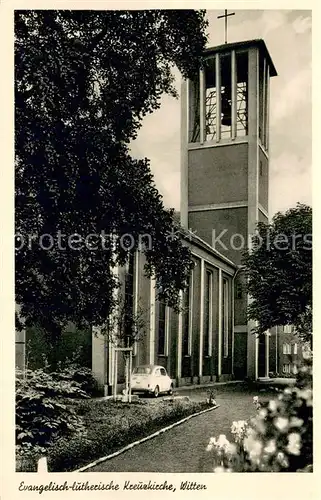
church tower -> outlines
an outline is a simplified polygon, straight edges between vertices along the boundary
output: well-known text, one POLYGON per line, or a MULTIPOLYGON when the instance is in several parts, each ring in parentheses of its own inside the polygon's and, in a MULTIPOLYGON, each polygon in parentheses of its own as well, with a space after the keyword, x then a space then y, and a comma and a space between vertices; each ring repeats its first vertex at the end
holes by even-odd
MULTIPOLYGON (((229 43, 206 50, 203 67, 195 79, 182 82, 182 103, 181 190, 181 223, 237 265, 241 264, 243 250, 247 247, 250 236, 254 234, 257 222, 268 222, 269 154, 269 112, 270 80, 277 73, 264 41, 259 39, 236 43, 229 43)), ((234 309, 234 356, 235 378, 246 376, 253 378, 260 376, 258 372, 259 344, 251 332, 254 324, 248 324, 246 317, 247 296, 242 291, 242 271, 235 280, 234 309)))

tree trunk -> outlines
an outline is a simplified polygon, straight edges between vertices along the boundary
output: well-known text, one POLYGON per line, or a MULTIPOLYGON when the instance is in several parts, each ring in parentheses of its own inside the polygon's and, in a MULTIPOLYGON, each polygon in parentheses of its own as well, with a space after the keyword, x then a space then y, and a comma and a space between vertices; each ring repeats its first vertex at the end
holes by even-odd
POLYGON ((125 354, 125 392, 126 402, 130 401, 129 400, 129 357, 127 351, 125 354))
POLYGON ((52 371, 56 371, 58 367, 59 361, 61 361, 60 350, 60 346, 62 334, 62 327, 58 326, 53 328, 48 333, 49 344, 51 348, 50 359, 49 358, 50 370, 52 371))

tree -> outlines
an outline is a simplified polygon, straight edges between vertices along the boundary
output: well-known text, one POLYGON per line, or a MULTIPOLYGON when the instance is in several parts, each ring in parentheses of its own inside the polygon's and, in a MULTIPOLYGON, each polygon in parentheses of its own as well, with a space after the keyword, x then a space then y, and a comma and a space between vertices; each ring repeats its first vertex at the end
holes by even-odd
POLYGON ((179 292, 187 283, 191 263, 189 251, 179 238, 171 238, 177 229, 172 210, 165 210, 162 199, 155 186, 148 159, 135 160, 130 155, 129 145, 136 137, 145 115, 159 108, 161 94, 166 93, 177 97, 172 70, 176 65, 184 77, 192 77, 199 69, 207 37, 204 11, 180 10, 109 11, 15 11, 15 161, 16 301, 21 307, 21 315, 17 319, 17 326, 37 324, 49 332, 52 338, 57 337, 68 319, 78 325, 102 326, 115 305, 114 292, 119 284, 113 272, 114 266, 125 264, 129 249, 136 249, 140 235, 147 234, 153 245, 142 248, 148 260, 145 269, 147 275, 156 277, 157 285, 168 304, 177 309, 179 305, 179 292), (129 245, 123 244, 126 233, 129 245))
POLYGON ((244 260, 247 279, 247 290, 253 299, 248 310, 249 318, 258 322, 256 333, 261 334, 273 326, 290 324, 294 325, 299 335, 305 340, 311 340, 312 328, 312 209, 308 206, 298 203, 295 207, 288 210, 284 213, 277 213, 269 224, 259 223, 257 235, 253 238, 253 249, 247 253, 244 260))

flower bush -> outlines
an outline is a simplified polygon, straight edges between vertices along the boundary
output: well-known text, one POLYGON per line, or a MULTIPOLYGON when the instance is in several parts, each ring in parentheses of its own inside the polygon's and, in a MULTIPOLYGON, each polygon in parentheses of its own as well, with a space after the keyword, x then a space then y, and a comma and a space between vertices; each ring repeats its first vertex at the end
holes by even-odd
POLYGON ((233 422, 231 429, 234 442, 229 442, 225 435, 221 435, 217 438, 211 438, 207 448, 210 457, 214 472, 280 472, 311 471, 313 462, 312 447, 312 363, 306 363, 299 372, 295 386, 285 388, 276 399, 261 403, 257 395, 252 399, 257 411, 257 416, 248 422, 244 421, 233 422))

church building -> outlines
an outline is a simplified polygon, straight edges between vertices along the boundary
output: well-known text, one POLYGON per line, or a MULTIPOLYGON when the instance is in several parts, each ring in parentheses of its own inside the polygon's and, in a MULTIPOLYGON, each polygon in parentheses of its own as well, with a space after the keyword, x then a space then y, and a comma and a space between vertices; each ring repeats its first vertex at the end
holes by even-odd
MULTIPOLYGON (((242 255, 259 221, 268 222, 269 150, 269 111, 270 81, 277 73, 264 41, 259 40, 225 44, 206 50, 204 66, 195 80, 182 82, 181 102, 181 225, 191 237, 185 237, 185 243, 190 246, 194 264, 188 289, 182 296, 184 311, 177 315, 164 304, 155 300, 154 283, 143 276, 143 256, 139 253, 135 256, 133 285, 134 307, 140 298, 148 306, 147 331, 144 339, 134 347, 134 364, 159 364, 164 366, 177 385, 196 384, 212 381, 223 381, 236 379, 269 377, 269 359, 275 349, 270 331, 260 340, 252 334, 253 323, 247 321, 246 311, 249 298, 243 290, 242 255)), ((112 345, 97 335, 93 340, 93 370, 97 378, 109 388, 113 383, 112 345)))
MULTIPOLYGON (((194 266, 191 272, 189 286, 182 296, 183 310, 178 314, 156 299, 155 282, 144 275, 144 255, 140 252, 132 253, 126 267, 115 270, 122 282, 124 295, 130 298, 134 314, 140 309, 144 317, 144 333, 133 349, 133 367, 142 364, 158 364, 164 366, 177 386, 237 379, 267 377, 272 370, 269 364, 277 345, 272 333, 267 332, 261 340, 252 334, 253 323, 247 320, 246 310, 250 299, 243 290, 242 253, 247 247, 259 221, 267 222, 269 218, 268 206, 269 186, 269 121, 270 81, 277 73, 264 41, 258 39, 236 43, 228 43, 206 50, 204 65, 195 81, 183 81, 181 93, 181 224, 185 231, 181 237, 191 251, 194 266)), ((91 356, 89 364, 100 386, 109 395, 116 380, 122 383, 124 371, 120 355, 116 371, 113 342, 99 331, 87 332, 91 356)), ((29 332, 18 334, 17 366, 24 365, 24 345, 29 332)))

